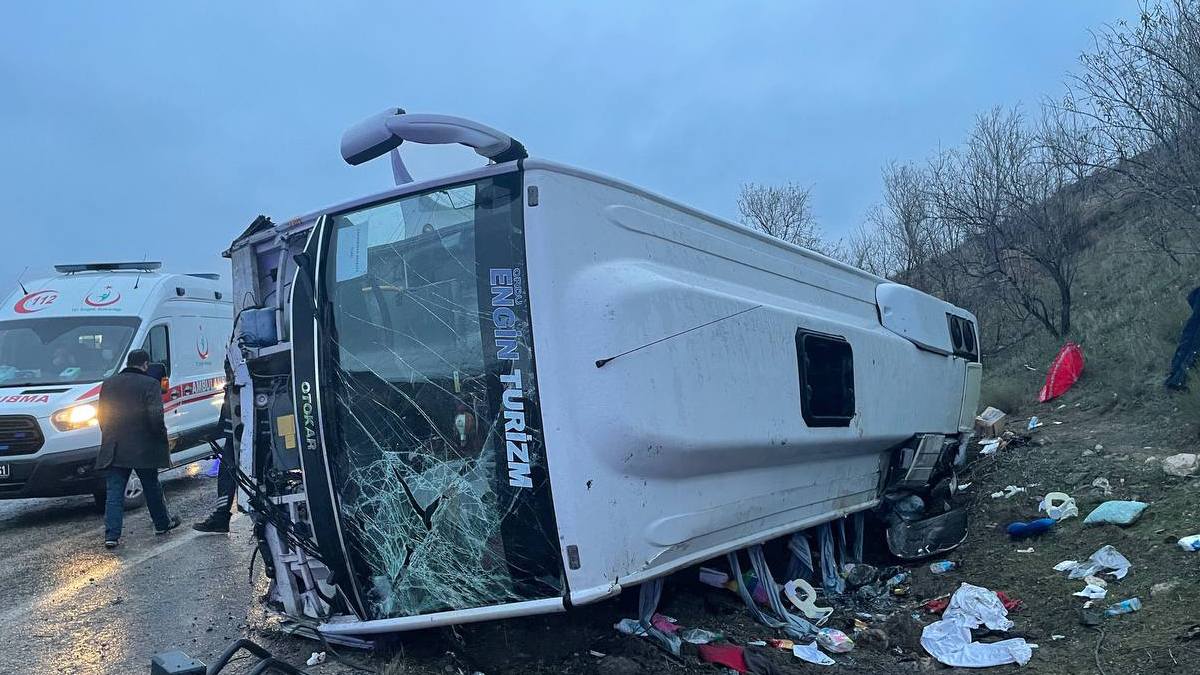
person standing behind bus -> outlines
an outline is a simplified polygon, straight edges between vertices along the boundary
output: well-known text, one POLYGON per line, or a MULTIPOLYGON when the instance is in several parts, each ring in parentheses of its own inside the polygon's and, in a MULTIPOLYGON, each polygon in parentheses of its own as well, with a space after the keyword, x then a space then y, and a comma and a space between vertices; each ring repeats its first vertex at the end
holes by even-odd
POLYGON ((98 401, 98 417, 102 440, 96 463, 97 470, 106 470, 105 547, 110 549, 118 546, 123 524, 125 489, 131 473, 136 472, 143 486, 147 507, 155 526, 156 534, 164 534, 180 525, 182 520, 169 514, 158 478, 158 470, 171 465, 160 382, 146 374, 150 361, 148 351, 137 349, 128 354, 126 368, 103 382, 98 401))

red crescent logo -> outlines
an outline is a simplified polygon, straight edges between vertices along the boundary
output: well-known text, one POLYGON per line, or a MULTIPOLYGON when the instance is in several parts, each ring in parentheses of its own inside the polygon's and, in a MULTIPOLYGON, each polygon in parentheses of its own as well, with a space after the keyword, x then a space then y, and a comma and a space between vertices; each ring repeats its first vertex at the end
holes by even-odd
POLYGON ((51 290, 43 290, 30 293, 17 301, 14 306, 15 312, 25 314, 38 312, 44 309, 55 301, 58 297, 57 291, 51 290))
POLYGON ((207 360, 210 352, 209 345, 206 338, 202 335, 198 339, 196 346, 199 357, 203 360, 207 360))
POLYGON ((118 302, 121 298, 120 292, 114 292, 111 286, 106 286, 102 292, 89 294, 85 299, 85 304, 94 307, 104 307, 112 305, 118 302), (95 295, 95 300, 92 299, 95 295))

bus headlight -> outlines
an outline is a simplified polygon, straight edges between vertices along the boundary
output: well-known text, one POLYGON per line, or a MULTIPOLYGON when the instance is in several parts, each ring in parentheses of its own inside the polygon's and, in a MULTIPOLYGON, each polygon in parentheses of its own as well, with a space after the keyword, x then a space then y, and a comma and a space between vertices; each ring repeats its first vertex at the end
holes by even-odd
POLYGON ((97 409, 94 404, 87 403, 60 410, 52 414, 50 420, 54 427, 61 431, 68 431, 98 425, 97 409))

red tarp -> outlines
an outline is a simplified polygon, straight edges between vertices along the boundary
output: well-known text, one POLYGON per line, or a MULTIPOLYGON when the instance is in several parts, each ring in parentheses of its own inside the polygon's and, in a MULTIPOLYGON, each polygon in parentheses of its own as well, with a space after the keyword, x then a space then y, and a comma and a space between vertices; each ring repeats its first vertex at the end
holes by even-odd
POLYGON ((1050 367, 1045 384, 1038 396, 1039 402, 1044 402, 1057 397, 1066 392, 1076 381, 1082 373, 1084 366, 1082 351, 1077 343, 1069 340, 1055 358, 1050 367))

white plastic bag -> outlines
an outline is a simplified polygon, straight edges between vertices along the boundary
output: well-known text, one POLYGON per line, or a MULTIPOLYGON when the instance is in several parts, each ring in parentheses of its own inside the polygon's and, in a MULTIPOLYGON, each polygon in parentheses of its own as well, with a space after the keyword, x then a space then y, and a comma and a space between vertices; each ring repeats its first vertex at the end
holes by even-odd
POLYGON ((1007 631, 1013 626, 1002 603, 993 591, 964 583, 954 594, 940 620, 925 627, 922 633, 921 644, 929 654, 945 665, 960 667, 987 667, 1011 663, 1026 664, 1032 656, 1032 647, 1024 639, 1016 638, 993 643, 972 642, 971 630, 983 624, 992 630, 1007 631))
MULTIPOLYGON (((1073 567, 1069 575, 1070 579, 1079 579, 1094 575, 1104 570, 1112 570, 1107 573, 1118 579, 1124 579, 1132 564, 1111 545, 1105 545, 1094 553, 1088 560, 1073 567)), ((1056 570, 1060 569, 1056 565, 1056 570)))
POLYGON ((1074 596, 1092 599, 1102 599, 1106 597, 1107 591, 1104 587, 1092 584, 1087 584, 1084 589, 1073 594, 1074 596))
POLYGON ((797 644, 793 646, 792 651, 793 655, 807 662, 819 665, 835 665, 836 662, 831 658, 823 653, 819 650, 816 641, 805 645, 801 645, 797 644))

